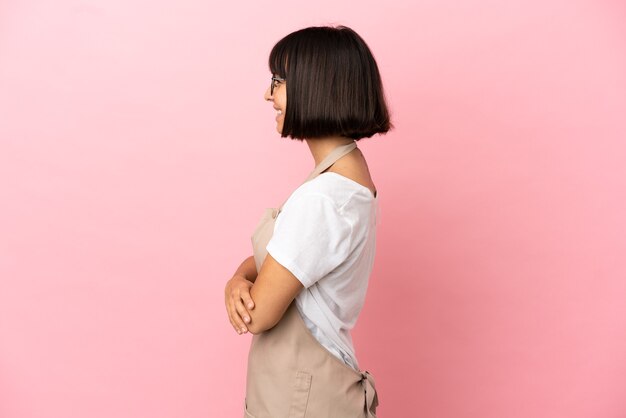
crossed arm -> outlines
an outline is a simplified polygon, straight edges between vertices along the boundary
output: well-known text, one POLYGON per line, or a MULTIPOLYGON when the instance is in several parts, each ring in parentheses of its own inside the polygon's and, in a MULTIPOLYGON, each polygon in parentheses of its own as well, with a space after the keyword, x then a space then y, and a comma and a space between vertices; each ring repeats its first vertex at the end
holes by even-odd
POLYGON ((268 253, 259 271, 257 273, 253 255, 243 261, 233 276, 227 283, 225 289, 225 303, 228 316, 232 326, 240 335, 249 331, 254 335, 274 327, 282 317, 292 301, 303 288, 301 282, 286 268, 279 263, 268 253))

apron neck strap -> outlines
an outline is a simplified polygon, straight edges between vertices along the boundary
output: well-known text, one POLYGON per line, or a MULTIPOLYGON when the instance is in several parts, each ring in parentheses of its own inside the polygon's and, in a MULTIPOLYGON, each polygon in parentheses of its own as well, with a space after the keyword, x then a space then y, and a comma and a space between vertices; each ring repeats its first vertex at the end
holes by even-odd
POLYGON ((305 181, 305 182, 311 180, 334 164, 338 160, 342 157, 350 152, 357 147, 356 143, 357 142, 353 141, 345 145, 342 145, 335 148, 319 163, 309 175, 305 181))
MULTIPOLYGON (((355 140, 350 143, 336 147, 317 165, 302 184, 306 183, 306 182, 311 180, 333 165, 339 159, 353 150, 358 147, 355 140)), ((284 204, 280 206, 279 211, 281 210, 284 204)))

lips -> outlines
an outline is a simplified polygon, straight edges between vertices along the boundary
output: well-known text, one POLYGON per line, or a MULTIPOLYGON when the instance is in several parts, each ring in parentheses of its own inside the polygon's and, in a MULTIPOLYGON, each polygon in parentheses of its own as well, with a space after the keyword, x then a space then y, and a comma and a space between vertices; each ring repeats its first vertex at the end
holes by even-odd
POLYGON ((282 115, 283 117, 283 113, 282 109, 279 108, 275 106, 272 107, 277 111, 276 118, 277 122, 282 115))

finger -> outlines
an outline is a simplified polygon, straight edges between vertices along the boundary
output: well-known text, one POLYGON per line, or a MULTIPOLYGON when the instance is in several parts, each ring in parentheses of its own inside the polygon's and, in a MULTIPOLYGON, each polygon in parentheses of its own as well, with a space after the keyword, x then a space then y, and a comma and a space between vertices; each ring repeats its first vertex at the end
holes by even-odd
POLYGON ((232 298, 231 301, 231 316, 238 328, 238 332, 243 333, 247 332, 247 328, 243 321, 241 317, 238 313, 236 307, 236 303, 234 299, 239 299, 237 298, 232 298))
POLYGON ((237 326, 236 325, 231 318, 229 314, 229 321, 234 330, 239 333, 238 330, 237 326))
POLYGON ((230 299, 227 297, 225 297, 225 308, 227 312, 228 319, 231 325, 236 330, 238 329, 232 319, 231 311, 229 301, 230 299))
POLYGON ((246 323, 250 323, 251 319, 249 312, 243 304, 242 296, 244 292, 249 293, 246 287, 238 289, 232 293, 236 293, 236 296, 232 297, 235 303, 235 307, 240 318, 246 323))
POLYGON ((243 332, 243 324, 239 318, 238 315, 234 309, 229 310, 229 318, 232 324, 234 329, 238 334, 242 334, 243 332))
POLYGON ((254 307, 254 303, 251 297, 249 290, 249 288, 245 288, 247 289, 242 289, 240 292, 241 300, 242 298, 243 302, 248 309, 253 309, 254 307))
POLYGON ((229 321, 233 327, 233 328, 239 335, 247 331, 247 329, 243 323, 236 310, 234 306, 234 299, 231 295, 232 291, 229 291, 227 286, 225 298, 225 303, 229 321))
POLYGON ((240 318, 246 323, 250 323, 250 315, 248 311, 245 308, 240 298, 238 298, 235 303, 235 306, 240 318))
POLYGON ((233 320, 233 319, 230 308, 227 308, 228 318, 229 321, 234 330, 239 333, 239 329, 236 324, 233 320))

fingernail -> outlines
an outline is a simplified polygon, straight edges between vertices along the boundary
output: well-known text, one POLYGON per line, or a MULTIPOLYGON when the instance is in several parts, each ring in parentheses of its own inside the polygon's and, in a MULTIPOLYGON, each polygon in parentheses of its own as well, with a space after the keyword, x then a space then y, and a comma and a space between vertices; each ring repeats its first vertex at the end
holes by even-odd
POLYGON ((252 308, 253 306, 252 302, 251 304, 250 302, 248 305, 249 308, 252 308))
POLYGON ((246 322, 250 322, 250 318, 248 317, 244 317, 244 321, 246 322))

